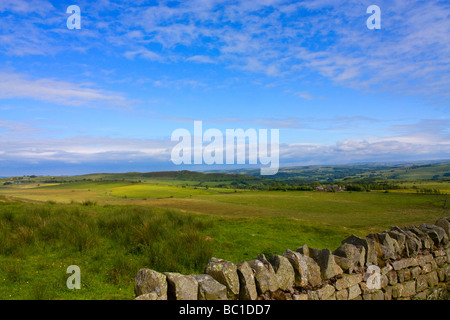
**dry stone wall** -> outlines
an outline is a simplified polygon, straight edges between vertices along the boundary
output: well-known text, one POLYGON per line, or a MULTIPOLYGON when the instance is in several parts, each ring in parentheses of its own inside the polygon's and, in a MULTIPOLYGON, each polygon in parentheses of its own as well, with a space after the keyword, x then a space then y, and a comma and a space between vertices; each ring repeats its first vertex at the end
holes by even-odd
POLYGON ((287 250, 281 255, 274 255, 268 258, 262 254, 252 260, 235 264, 229 261, 213 258, 208 263, 203 274, 187 275, 167 272, 161 273, 148 269, 141 269, 136 276, 135 281, 136 300, 317 300, 428 300, 447 299, 450 288, 450 218, 441 218, 434 224, 424 224, 419 226, 393 227, 388 231, 368 235, 365 239, 353 235, 342 241, 342 245, 333 252, 328 249, 315 249, 304 245, 295 251, 287 250))

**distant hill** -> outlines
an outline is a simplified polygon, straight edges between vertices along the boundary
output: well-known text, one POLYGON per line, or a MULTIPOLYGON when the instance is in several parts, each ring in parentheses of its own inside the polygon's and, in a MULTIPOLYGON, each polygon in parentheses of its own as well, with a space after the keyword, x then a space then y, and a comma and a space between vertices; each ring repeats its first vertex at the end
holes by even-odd
MULTIPOLYGON (((281 179, 292 179, 310 181, 343 181, 357 179, 365 179, 370 178, 374 180, 406 180, 410 181, 417 180, 435 180, 450 179, 450 159, 443 161, 437 161, 406 163, 373 163, 340 165, 323 165, 311 166, 289 167, 280 168, 279 172, 276 175, 264 178, 281 179)), ((239 169, 237 170, 223 170, 214 172, 240 174, 257 177, 260 177, 260 169, 239 169)))
POLYGON ((198 172, 185 170, 179 171, 166 171, 141 173, 137 172, 121 173, 101 173, 72 176, 34 176, 1 178, 1 181, 39 182, 46 182, 103 181, 137 181, 150 179, 159 180, 188 181, 194 181, 198 183, 211 182, 229 184, 240 184, 249 185, 262 184, 266 185, 273 182, 306 183, 315 181, 328 183, 335 182, 348 182, 365 180, 370 181, 409 181, 432 180, 443 180, 450 181, 450 160, 445 161, 435 161, 408 163, 374 163, 339 165, 327 165, 292 167, 281 168, 275 176, 260 176, 260 169, 240 169, 198 172))

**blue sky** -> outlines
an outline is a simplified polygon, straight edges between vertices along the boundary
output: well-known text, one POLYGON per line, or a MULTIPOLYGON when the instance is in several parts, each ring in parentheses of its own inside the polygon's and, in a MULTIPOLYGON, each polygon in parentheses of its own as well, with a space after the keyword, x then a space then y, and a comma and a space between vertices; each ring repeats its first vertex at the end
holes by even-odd
MULTIPOLYGON (((363 162, 450 159, 450 4, 446 1, 338 1, 334 0, 296 1, 271 0, 97 1, 1 0, 0 5, 0 176, 36 174, 77 174, 95 172, 178 170, 170 161, 171 135, 175 129, 184 128, 193 132, 193 120, 202 120, 204 129, 280 129, 280 165, 334 164, 363 162), (381 30, 370 30, 366 27, 367 9, 372 3, 381 7, 381 30), (68 30, 66 8, 77 4, 81 10, 81 30, 68 30)), ((210 169, 192 166, 183 169, 210 169)))

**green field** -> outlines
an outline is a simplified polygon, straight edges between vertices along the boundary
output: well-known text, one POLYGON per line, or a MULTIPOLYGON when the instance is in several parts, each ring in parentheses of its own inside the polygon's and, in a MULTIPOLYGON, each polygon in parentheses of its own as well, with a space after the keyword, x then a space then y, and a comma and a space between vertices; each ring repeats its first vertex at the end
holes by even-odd
POLYGON ((171 176, 132 175, 133 180, 127 180, 122 176, 106 181, 104 174, 89 180, 63 177, 66 182, 56 182, 56 178, 37 178, 26 183, 0 185, 0 299, 133 299, 133 278, 140 268, 146 267, 161 271, 181 272, 185 274, 202 272, 208 260, 213 256, 237 262, 252 259, 260 253, 281 254, 288 248, 294 250, 305 243, 312 247, 336 249, 345 237, 354 234, 361 236, 384 230, 393 225, 432 223, 439 217, 449 216, 446 194, 422 194, 415 192, 417 187, 450 190, 448 182, 423 180, 401 182, 402 188, 388 191, 358 192, 277 191, 232 188, 241 177, 219 175, 207 176, 182 173, 171 176), (79 265, 82 275, 82 289, 71 291, 66 288, 66 268, 70 265, 79 265), (224 181, 228 183, 225 187, 218 188, 224 181))

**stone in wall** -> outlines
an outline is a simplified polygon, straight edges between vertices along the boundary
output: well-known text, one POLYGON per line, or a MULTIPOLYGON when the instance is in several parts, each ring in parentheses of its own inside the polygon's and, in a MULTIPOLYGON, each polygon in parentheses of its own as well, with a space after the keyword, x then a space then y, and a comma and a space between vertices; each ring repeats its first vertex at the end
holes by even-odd
POLYGON ((435 225, 443 229, 446 233, 448 238, 450 239, 450 219, 448 218, 440 218, 442 219, 438 219, 435 223, 435 225))
POLYGON ((310 248, 309 250, 311 258, 313 258, 319 266, 321 271, 321 275, 323 279, 327 280, 332 278, 343 273, 342 269, 336 262, 333 255, 329 249, 316 249, 310 248))
POLYGON ((277 279, 279 289, 286 290, 290 289, 294 286, 295 282, 295 273, 293 267, 287 258, 279 255, 273 255, 269 260, 275 272, 277 279))
POLYGON ((237 264, 237 271, 239 278, 240 285, 239 300, 256 300, 258 294, 257 293, 255 281, 254 273, 248 262, 245 261, 237 264))
POLYGON ((423 224, 419 226, 419 229, 423 231, 425 233, 427 233, 434 242, 435 246, 440 246, 440 244, 446 245, 448 242, 448 236, 444 229, 438 226, 429 224, 423 224))
POLYGON ((283 254, 284 257, 287 258, 293 267, 295 276, 295 286, 300 287, 305 287, 310 286, 315 287, 321 285, 322 281, 321 275, 321 271, 319 266, 313 259, 308 256, 292 251, 288 249, 283 254))
POLYGON ((343 272, 352 273, 359 270, 364 267, 365 261, 365 250, 363 246, 358 247, 352 244, 348 243, 343 243, 340 247, 336 249, 333 253, 336 263, 345 271, 343 272))
POLYGON ((268 291, 275 292, 279 288, 276 274, 271 264, 267 260, 264 255, 260 255, 257 259, 252 260, 248 262, 250 267, 254 270, 255 282, 257 291, 259 295, 266 293, 268 291))
POLYGON ((399 250, 399 246, 396 240, 392 239, 387 232, 383 232, 375 234, 371 234, 367 237, 375 240, 375 250, 377 253, 377 258, 384 260, 395 259, 399 250))
POLYGON ((346 289, 358 284, 363 281, 363 277, 362 274, 357 274, 347 275, 343 274, 342 278, 336 280, 335 285, 336 290, 340 291, 338 290, 346 289))
POLYGON ((143 294, 135 298, 135 300, 160 300, 157 294, 153 292, 149 293, 143 294))
POLYGON ((144 268, 144 269, 139 270, 135 278, 135 286, 134 290, 137 297, 145 294, 152 293, 156 294, 158 300, 167 300, 167 284, 165 275, 149 269, 144 268))
POLYGON ((236 265, 229 261, 224 260, 215 258, 211 258, 206 267, 204 273, 211 276, 217 281, 223 285, 227 286, 227 295, 229 300, 237 300, 239 297, 239 278, 237 273, 237 269, 236 265))
POLYGON ((374 239, 366 238, 361 238, 354 235, 342 240, 342 244, 348 243, 356 246, 357 247, 363 247, 365 250, 365 264, 368 265, 377 264, 377 255, 375 249, 375 244, 373 240, 374 239))
POLYGON ((216 281, 212 276, 205 274, 192 275, 198 283, 198 300, 227 300, 227 287, 216 281))
POLYGON ((197 300, 198 296, 198 283, 196 279, 191 275, 184 275, 177 273, 171 273, 167 272, 163 274, 167 277, 168 291, 168 300, 197 300))
POLYGON ((398 249, 397 254, 400 256, 407 256, 408 258, 409 254, 408 249, 405 243, 406 241, 406 236, 402 233, 397 231, 392 228, 391 229, 391 230, 387 232, 392 239, 396 240, 398 245, 398 249))
POLYGON ((336 299, 335 294, 336 289, 331 285, 327 284, 321 288, 317 290, 312 291, 308 291, 308 299, 311 300, 334 300, 336 299))
POLYGON ((408 227, 404 227, 404 229, 409 231, 413 233, 419 238, 422 243, 422 248, 428 249, 432 249, 434 244, 433 240, 425 233, 421 230, 415 226, 406 226, 408 227))

